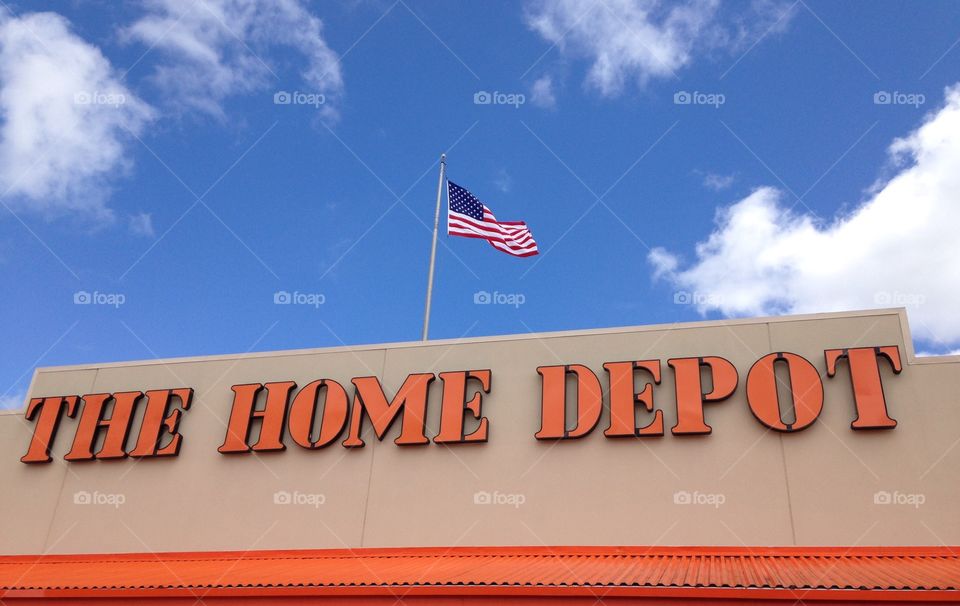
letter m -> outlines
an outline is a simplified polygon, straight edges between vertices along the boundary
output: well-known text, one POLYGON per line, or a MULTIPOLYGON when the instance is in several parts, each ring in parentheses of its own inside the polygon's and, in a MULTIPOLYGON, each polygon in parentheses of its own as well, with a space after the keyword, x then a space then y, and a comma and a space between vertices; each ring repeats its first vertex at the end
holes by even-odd
POLYGON ((432 373, 410 374, 389 404, 379 380, 375 377, 359 377, 351 380, 355 387, 355 396, 352 408, 349 435, 342 444, 346 447, 361 447, 366 444, 360 437, 363 415, 367 414, 372 424, 377 438, 382 440, 397 417, 402 415, 401 433, 395 441, 396 445, 410 445, 427 444, 429 441, 425 435, 425 420, 429 385, 435 378, 432 373))

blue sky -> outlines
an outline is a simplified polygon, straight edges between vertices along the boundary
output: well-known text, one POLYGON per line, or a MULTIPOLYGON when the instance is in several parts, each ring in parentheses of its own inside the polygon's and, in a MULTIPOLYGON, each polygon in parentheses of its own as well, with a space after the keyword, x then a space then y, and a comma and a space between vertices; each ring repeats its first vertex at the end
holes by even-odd
POLYGON ((35 366, 416 340, 421 327, 439 153, 448 151, 448 176, 480 197, 503 220, 526 220, 540 244, 540 256, 516 260, 476 240, 440 237, 431 337, 445 338, 685 321, 745 315, 907 305, 920 349, 943 353, 960 347, 960 322, 952 311, 960 287, 954 239, 960 159, 960 54, 957 4, 948 1, 853 3, 789 1, 663 3, 652 0, 566 0, 562 2, 353 2, 168 0, 123 3, 77 0, 73 2, 9 2, 0 24, 0 270, 3 276, 0 402, 18 406, 35 366), (480 291, 503 294, 503 304, 475 304, 480 291), (475 103, 481 90, 518 104, 475 103), (277 292, 299 293, 298 304, 275 304, 277 292), (280 91, 299 94, 295 104, 274 103, 280 91))

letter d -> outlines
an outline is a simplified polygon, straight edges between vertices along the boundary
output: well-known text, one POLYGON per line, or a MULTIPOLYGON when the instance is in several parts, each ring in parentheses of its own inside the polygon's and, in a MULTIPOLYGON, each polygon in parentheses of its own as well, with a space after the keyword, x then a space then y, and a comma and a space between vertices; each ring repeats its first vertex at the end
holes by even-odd
POLYGON ((534 435, 538 439, 556 439, 579 438, 591 432, 599 421, 602 405, 602 391, 598 377, 588 367, 581 365, 538 366, 537 371, 542 378, 541 429, 534 435), (566 379, 568 374, 574 375, 577 383, 577 399, 574 409, 577 415, 577 424, 572 430, 566 430, 566 379))

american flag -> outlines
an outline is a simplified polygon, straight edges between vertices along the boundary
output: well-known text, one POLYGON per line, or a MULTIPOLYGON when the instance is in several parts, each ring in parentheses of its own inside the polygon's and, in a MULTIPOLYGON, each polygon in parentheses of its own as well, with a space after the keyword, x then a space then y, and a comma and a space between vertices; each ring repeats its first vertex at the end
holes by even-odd
POLYGON ((537 244, 525 222, 499 222, 489 208, 482 204, 480 200, 464 188, 448 180, 447 184, 448 204, 448 235, 485 239, 495 248, 513 256, 526 257, 538 254, 537 244))

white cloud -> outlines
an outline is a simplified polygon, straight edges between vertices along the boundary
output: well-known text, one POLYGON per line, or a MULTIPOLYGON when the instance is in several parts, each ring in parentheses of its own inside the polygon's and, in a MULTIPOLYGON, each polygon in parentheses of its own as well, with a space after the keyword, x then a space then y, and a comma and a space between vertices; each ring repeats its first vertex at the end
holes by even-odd
POLYGON ((724 175, 712 173, 709 173, 704 176, 703 183, 705 187, 715 191, 720 191, 728 188, 733 185, 736 178, 734 174, 728 175, 724 175))
POLYGON ((762 37, 772 36, 785 32, 797 10, 798 3, 794 0, 752 0, 749 10, 732 15, 727 26, 714 28, 711 33, 716 37, 712 43, 716 46, 723 46, 738 54, 746 50, 762 37))
POLYGON ((536 80, 531 87, 531 101, 535 106, 547 109, 553 109, 556 105, 556 99, 553 90, 553 83, 551 75, 546 75, 536 80))
POLYGON ((131 133, 139 133, 154 114, 151 108, 128 90, 118 79, 111 65, 98 49, 75 35, 66 19, 54 13, 36 13, 15 17, 0 13, 0 193, 5 192, 10 204, 52 216, 75 213, 100 219, 110 219, 113 213, 104 205, 111 178, 129 166, 127 149, 131 133))
POLYGON ((497 172, 494 178, 494 184, 501 192, 506 193, 511 191, 513 183, 513 179, 506 169, 501 168, 497 170, 497 172))
MULTIPOLYGON (((342 78, 337 54, 328 47, 322 35, 323 23, 296 0, 147 0, 147 14, 124 30, 124 37, 141 42, 163 57, 153 75, 154 83, 176 106, 197 109, 220 118, 224 117, 222 102, 231 95, 265 90, 295 88, 294 84, 276 79, 281 67, 272 62, 267 51, 276 47, 288 47, 302 55, 305 63, 300 71, 302 92, 319 93, 330 99, 342 91, 342 78)), ((327 117, 334 114, 333 104, 327 103, 322 107, 327 117)))
POLYGON ((960 204, 957 200, 960 179, 960 83, 946 91, 946 103, 911 134, 890 144, 890 152, 897 171, 891 179, 875 187, 859 208, 824 225, 808 215, 785 210, 789 202, 778 189, 763 187, 718 214, 716 230, 696 248, 697 261, 684 269, 676 256, 658 248, 648 256, 655 275, 667 278, 678 288, 696 293, 701 314, 713 308, 727 315, 751 315, 787 312, 797 313, 898 306, 907 307, 914 333, 923 339, 950 344, 960 343, 960 315, 955 311, 960 297, 960 241, 960 204))
POLYGON ((678 70, 692 62, 696 53, 716 48, 740 49, 745 44, 752 44, 766 32, 782 31, 790 19, 790 4, 784 0, 754 0, 748 8, 725 23, 720 23, 720 0, 687 0, 675 3, 653 0, 536 0, 528 5, 526 24, 547 41, 571 55, 585 57, 592 62, 587 79, 588 84, 607 96, 619 94, 628 82, 634 81, 642 86, 650 79, 674 76, 678 70))
POLYGON ((153 238, 155 237, 155 232, 152 221, 152 214, 140 212, 129 217, 129 226, 130 230, 133 234, 153 238))
POLYGON ((925 351, 920 351, 916 352, 916 357, 926 357, 949 356, 960 355, 960 350, 953 350, 940 353, 925 351))

